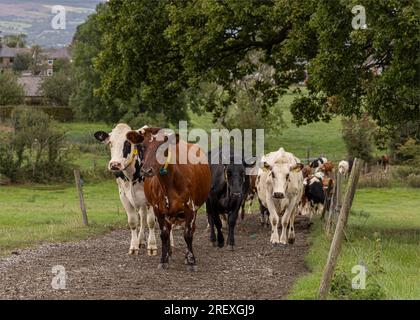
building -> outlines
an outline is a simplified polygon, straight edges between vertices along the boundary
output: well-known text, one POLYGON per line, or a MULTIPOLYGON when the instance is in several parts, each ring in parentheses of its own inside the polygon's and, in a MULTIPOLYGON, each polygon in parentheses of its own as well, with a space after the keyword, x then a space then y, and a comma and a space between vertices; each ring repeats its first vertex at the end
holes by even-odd
POLYGON ((13 62, 17 54, 17 49, 15 48, 10 48, 6 46, 1 46, 0 49, 0 69, 5 69, 12 68, 13 64, 13 62))
POLYGON ((41 92, 42 77, 40 76, 26 75, 18 78, 18 83, 23 87, 25 104, 30 105, 32 105, 41 104, 43 100, 43 96, 41 92))

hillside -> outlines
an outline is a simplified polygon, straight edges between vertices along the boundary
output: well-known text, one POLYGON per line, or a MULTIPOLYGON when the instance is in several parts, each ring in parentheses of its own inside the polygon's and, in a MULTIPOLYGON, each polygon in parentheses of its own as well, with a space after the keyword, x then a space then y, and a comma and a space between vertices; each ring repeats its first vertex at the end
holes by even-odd
POLYGON ((18 34, 23 33, 28 35, 28 44, 38 44, 45 47, 62 47, 71 43, 74 34, 78 25, 84 22, 87 16, 95 12, 96 5, 104 0, 62 0, 58 2, 53 0, 34 0, 30 1, 24 0, 0 0, 0 35, 11 34, 18 34), (56 30, 52 29, 51 22, 55 14, 52 13, 52 5, 63 5, 66 9, 66 30, 56 30))

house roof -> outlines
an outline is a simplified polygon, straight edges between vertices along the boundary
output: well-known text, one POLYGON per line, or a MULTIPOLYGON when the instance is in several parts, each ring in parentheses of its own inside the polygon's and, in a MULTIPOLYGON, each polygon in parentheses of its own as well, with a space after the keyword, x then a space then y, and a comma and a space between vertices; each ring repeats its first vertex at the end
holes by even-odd
POLYGON ((28 48, 11 48, 6 46, 2 46, 1 48, 0 46, 0 57, 16 57, 17 54, 24 53, 30 53, 32 49, 28 48))
POLYGON ((66 47, 62 48, 56 49, 51 49, 47 50, 46 54, 49 59, 66 59, 70 60, 71 59, 71 55, 68 48, 66 47))
POLYGON ((6 46, 2 46, 0 49, 0 57, 15 57, 17 53, 17 49, 15 48, 10 48, 6 46))
POLYGON ((18 78, 18 82, 23 88, 25 97, 38 97, 43 95, 40 92, 40 88, 42 80, 42 77, 38 76, 23 76, 18 78))

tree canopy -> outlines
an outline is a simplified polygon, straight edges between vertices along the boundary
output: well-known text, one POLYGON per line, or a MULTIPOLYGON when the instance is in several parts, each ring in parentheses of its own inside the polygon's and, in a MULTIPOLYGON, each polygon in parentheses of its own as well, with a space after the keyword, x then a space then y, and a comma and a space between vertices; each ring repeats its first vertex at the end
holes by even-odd
POLYGON ((117 120, 129 112, 136 114, 151 112, 162 114, 171 122, 187 118, 185 96, 195 90, 200 90, 202 82, 213 83, 223 94, 222 103, 215 104, 213 98, 203 101, 208 111, 212 111, 216 119, 224 117, 237 98, 234 84, 250 76, 255 79, 249 91, 261 100, 263 114, 269 115, 269 110, 289 86, 305 79, 305 70, 308 74, 307 90, 299 95, 292 105, 293 120, 299 125, 321 120, 327 121, 335 115, 358 116, 367 113, 383 127, 399 125, 408 121, 420 121, 419 92, 419 18, 414 0, 371 0, 355 1, 303 0, 299 1, 279 0, 197 0, 193 1, 173 0, 150 1, 146 0, 110 0, 78 30, 75 45, 80 46, 93 45, 86 60, 76 58, 76 64, 94 66, 94 91, 111 119, 117 120), (364 6, 366 15, 366 27, 355 30, 351 24, 356 15, 352 11, 353 7, 360 4, 364 6), (260 76, 261 64, 273 70, 268 80, 260 76), (87 27, 92 38, 82 39, 87 27))

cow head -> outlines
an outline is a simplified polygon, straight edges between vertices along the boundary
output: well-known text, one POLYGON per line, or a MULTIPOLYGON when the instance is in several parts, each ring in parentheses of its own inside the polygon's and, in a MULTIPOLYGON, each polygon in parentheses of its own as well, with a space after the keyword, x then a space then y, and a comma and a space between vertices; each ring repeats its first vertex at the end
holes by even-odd
POLYGON ((141 174, 146 177, 150 177, 159 174, 167 174, 167 163, 171 162, 174 159, 169 159, 171 156, 170 149, 179 142, 179 134, 169 134, 160 128, 142 128, 137 131, 130 131, 125 134, 128 141, 135 145, 140 145, 143 151, 143 166, 141 170, 141 174), (161 155, 160 153, 163 149, 163 155, 167 159, 163 166, 160 159, 161 155), (162 145, 166 143, 166 147, 162 145), (160 148, 161 146, 166 148, 160 148))
POLYGON ((285 199, 287 192, 287 187, 289 183, 291 176, 299 172, 304 168, 303 164, 299 163, 292 165, 285 159, 281 158, 271 165, 267 162, 263 163, 265 170, 268 171, 268 175, 267 182, 271 184, 272 188, 272 197, 276 199, 285 199))
POLYGON ((93 135, 97 140, 109 146, 111 153, 111 159, 108 164, 108 169, 112 172, 118 172, 124 170, 129 164, 133 156, 133 152, 134 148, 132 148, 131 144, 126 138, 127 132, 131 131, 131 128, 127 125, 123 123, 119 123, 109 134, 103 131, 98 131, 93 135))
POLYGON ((234 161, 232 159, 231 164, 224 164, 224 176, 228 189, 228 195, 230 199, 242 199, 245 194, 249 181, 246 175, 246 169, 249 165, 245 162, 241 164, 234 164, 234 161))

